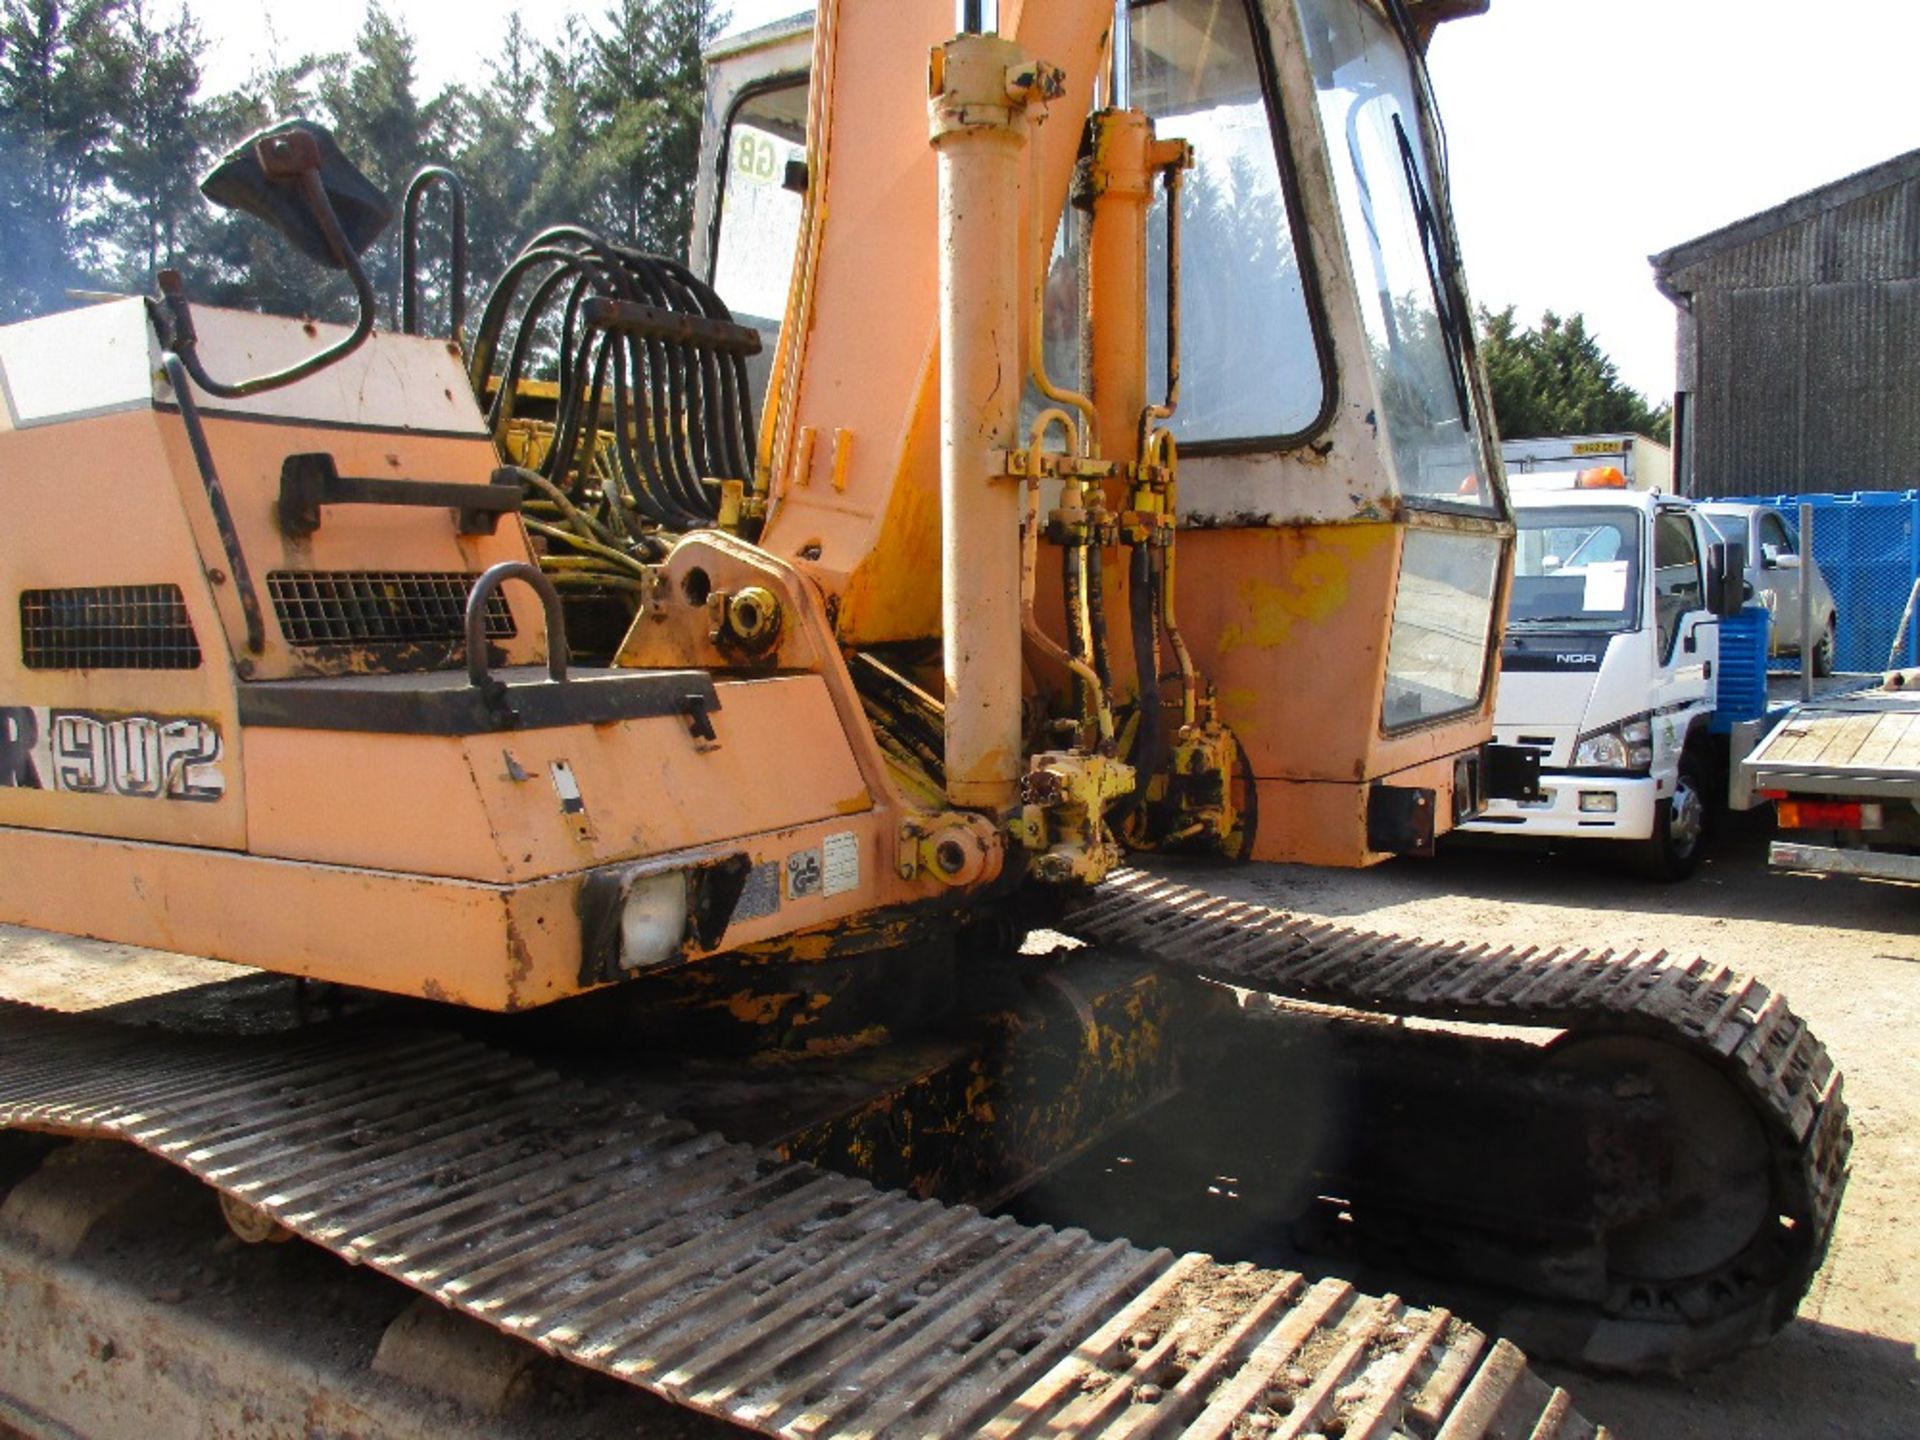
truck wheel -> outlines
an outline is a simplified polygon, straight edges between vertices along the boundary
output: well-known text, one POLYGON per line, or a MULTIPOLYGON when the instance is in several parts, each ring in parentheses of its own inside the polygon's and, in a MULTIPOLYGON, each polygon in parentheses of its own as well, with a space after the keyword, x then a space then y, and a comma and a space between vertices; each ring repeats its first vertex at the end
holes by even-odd
POLYGON ((1706 780, 1698 752, 1690 747, 1681 757, 1674 794, 1657 803, 1653 835, 1636 844, 1635 868, 1648 879, 1670 882, 1683 880, 1694 872, 1707 841, 1709 815, 1706 780))
POLYGON ((1812 653, 1812 673, 1818 677, 1831 676, 1834 672, 1837 637, 1837 617, 1830 614, 1823 632, 1812 653))

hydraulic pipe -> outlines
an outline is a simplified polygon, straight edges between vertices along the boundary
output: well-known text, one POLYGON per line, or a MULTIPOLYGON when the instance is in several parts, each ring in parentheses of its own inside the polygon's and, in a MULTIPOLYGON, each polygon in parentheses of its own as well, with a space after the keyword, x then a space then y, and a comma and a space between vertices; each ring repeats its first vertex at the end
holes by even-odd
POLYGON ((929 125, 938 169, 943 634, 947 797, 952 805, 1004 814, 1016 805, 1023 762, 1022 723, 1020 490, 1000 457, 1017 446, 1022 367, 1019 339, 1020 197, 1029 100, 1044 92, 1045 70, 1028 63, 1017 46, 992 34, 959 35, 933 52, 929 125))
POLYGON ((1089 182, 1093 197, 1089 268, 1090 383, 1105 457, 1125 461, 1140 459, 1135 448, 1138 421, 1147 404, 1146 299, 1148 293, 1146 219, 1156 177, 1151 166, 1152 122, 1138 110, 1108 110, 1092 118, 1093 140, 1089 182))

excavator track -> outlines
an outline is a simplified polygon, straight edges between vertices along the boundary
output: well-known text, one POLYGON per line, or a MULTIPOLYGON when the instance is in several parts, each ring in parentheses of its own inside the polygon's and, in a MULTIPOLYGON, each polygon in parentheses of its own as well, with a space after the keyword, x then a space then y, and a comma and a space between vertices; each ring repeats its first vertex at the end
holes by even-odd
POLYGON ((1851 1136, 1839 1073, 1807 1025, 1769 987, 1726 967, 1656 952, 1435 942, 1349 929, 1222 895, 1137 869, 1117 872, 1073 910, 1061 929, 1103 949, 1137 952, 1191 973, 1278 998, 1379 1014, 1558 1030, 1578 1038, 1625 1036, 1673 1047, 1710 1065, 1738 1095, 1766 1135, 1769 1194, 1762 1224, 1738 1253, 1679 1278, 1612 1273, 1598 1305, 1546 1304, 1552 1354, 1619 1370, 1684 1370, 1711 1363, 1771 1334, 1790 1319, 1826 1253, 1845 1183, 1851 1136))
POLYGON ((456 1033, 334 1023, 274 1037, 184 1036, 0 1001, 0 1125, 130 1142, 160 1156, 313 1242, 569 1360, 766 1434, 788 1436, 1244 1435, 1582 1440, 1601 1435, 1505 1341, 1495 1343, 1447 1313, 1361 1295, 1345 1283, 1112 1242, 890 1192, 723 1139, 456 1033))

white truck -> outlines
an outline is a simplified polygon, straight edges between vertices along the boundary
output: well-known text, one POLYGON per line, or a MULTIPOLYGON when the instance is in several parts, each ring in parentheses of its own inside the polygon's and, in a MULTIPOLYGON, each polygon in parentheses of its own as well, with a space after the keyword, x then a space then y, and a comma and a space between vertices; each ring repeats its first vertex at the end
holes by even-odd
POLYGON ((1724 760, 1709 725, 1716 706, 1721 618, 1739 613, 1745 589, 1741 548, 1723 541, 1689 501, 1626 487, 1603 469, 1574 483, 1513 477, 1517 540, 1495 715, 1496 743, 1534 750, 1541 760, 1540 795, 1534 800, 1492 800, 1464 832, 1555 840, 1598 839, 1629 845, 1638 868, 1660 879, 1683 879, 1697 864, 1724 760))
POLYGON ((1526 477, 1537 477, 1560 486, 1572 485, 1580 472, 1611 468, 1619 470, 1628 488, 1664 494, 1672 489, 1673 462, 1670 448, 1644 436, 1630 433, 1607 434, 1552 437, 1502 441, 1501 452, 1509 480, 1515 487, 1528 483, 1526 477))

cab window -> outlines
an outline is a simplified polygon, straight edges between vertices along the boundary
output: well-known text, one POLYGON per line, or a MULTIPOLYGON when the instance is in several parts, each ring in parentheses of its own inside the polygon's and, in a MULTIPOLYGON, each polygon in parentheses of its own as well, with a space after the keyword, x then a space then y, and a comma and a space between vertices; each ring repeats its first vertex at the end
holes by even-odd
POLYGON ((714 287, 739 323, 755 326, 770 340, 776 335, 785 310, 804 206, 805 127, 808 95, 805 77, 747 92, 733 108, 722 155, 723 185, 711 267, 714 287))
POLYGON ((1632 510, 1521 509, 1516 512, 1517 537, 1508 615, 1509 628, 1594 633, 1625 631, 1637 628, 1640 611, 1641 566, 1638 560, 1642 533, 1640 516, 1632 510))
POLYGON ((1703 607, 1704 583, 1694 528, 1686 513, 1665 510, 1655 520, 1655 608, 1659 644, 1663 662, 1671 659, 1684 614, 1703 607))
POLYGON ((1480 478, 1485 472, 1479 425, 1467 372, 1467 315, 1453 277, 1446 225, 1420 123, 1419 89, 1403 40, 1372 6, 1342 0, 1298 0, 1340 211, 1385 432, 1402 495, 1415 505, 1493 512, 1499 499, 1480 478))
POLYGON ((1770 559, 1796 553, 1796 545, 1783 520, 1777 514, 1763 513, 1759 520, 1759 542, 1762 548, 1761 555, 1770 559))
MULTIPOLYGON (((1269 441, 1300 436, 1317 427, 1327 396, 1315 323, 1295 243, 1289 180, 1283 171, 1275 118, 1269 111, 1260 50, 1250 24, 1248 0, 1160 0, 1132 9, 1130 36, 1132 101, 1153 117, 1158 136, 1184 138, 1194 146, 1194 167, 1181 186, 1180 403, 1169 425, 1181 444, 1269 441)), ((1167 382, 1165 202, 1157 196, 1149 221, 1149 395, 1160 396, 1167 382)))

